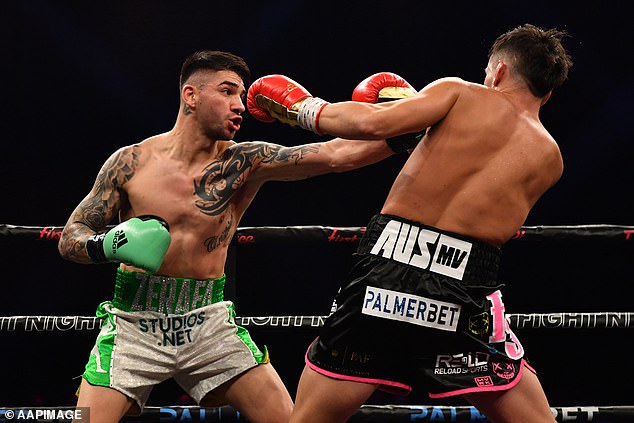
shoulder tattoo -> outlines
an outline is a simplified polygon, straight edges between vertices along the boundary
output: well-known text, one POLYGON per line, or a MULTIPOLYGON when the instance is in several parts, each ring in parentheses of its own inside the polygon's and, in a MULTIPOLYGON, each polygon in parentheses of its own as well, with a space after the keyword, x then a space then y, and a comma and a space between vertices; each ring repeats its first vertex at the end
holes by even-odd
POLYGON ((253 142, 238 144, 228 149, 217 159, 213 161, 205 168, 201 177, 194 181, 194 192, 197 197, 196 206, 205 214, 215 216, 221 213, 227 208, 232 197, 245 183, 249 174, 255 166, 262 164, 293 162, 297 164, 308 154, 313 154, 319 152, 319 145, 315 144, 293 147, 285 147, 274 144, 253 142))

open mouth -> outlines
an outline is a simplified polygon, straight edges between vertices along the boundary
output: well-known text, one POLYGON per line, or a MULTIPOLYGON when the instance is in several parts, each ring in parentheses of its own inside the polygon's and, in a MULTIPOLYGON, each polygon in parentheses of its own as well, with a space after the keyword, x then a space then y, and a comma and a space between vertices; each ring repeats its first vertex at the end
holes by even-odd
POLYGON ((237 131, 241 128, 240 127, 242 121, 242 117, 239 116, 232 119, 230 119, 230 121, 232 124, 234 130, 237 131))

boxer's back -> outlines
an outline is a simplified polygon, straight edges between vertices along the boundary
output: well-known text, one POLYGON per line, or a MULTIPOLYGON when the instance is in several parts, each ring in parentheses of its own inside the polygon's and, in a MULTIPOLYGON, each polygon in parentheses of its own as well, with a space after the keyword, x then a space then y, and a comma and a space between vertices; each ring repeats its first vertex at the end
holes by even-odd
POLYGON ((383 208, 382 213, 394 214, 429 225, 481 239, 500 246, 511 237, 524 222, 531 208, 540 196, 560 178, 563 170, 562 158, 557 144, 530 108, 523 107, 521 98, 489 88, 483 85, 466 83, 460 90, 458 99, 445 118, 430 128, 422 143, 414 150, 394 183, 383 208))

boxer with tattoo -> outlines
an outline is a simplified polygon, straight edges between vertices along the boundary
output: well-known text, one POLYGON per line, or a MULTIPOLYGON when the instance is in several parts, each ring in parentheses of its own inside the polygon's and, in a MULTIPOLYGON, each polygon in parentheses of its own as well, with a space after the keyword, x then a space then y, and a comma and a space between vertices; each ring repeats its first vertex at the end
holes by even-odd
POLYGON ((91 422, 117 422, 126 413, 141 412, 153 386, 171 377, 202 406, 231 405, 253 423, 287 423, 293 406, 292 399, 269 359, 266 348, 259 349, 246 330, 236 324, 234 303, 224 300, 225 264, 229 245, 243 214, 262 185, 267 181, 298 180, 332 172, 343 172, 377 162, 393 154, 394 150, 384 141, 356 141, 339 139, 291 147, 265 142, 233 142, 234 137, 242 123, 250 71, 242 58, 226 52, 204 51, 192 54, 183 64, 180 77, 180 107, 174 127, 169 131, 119 149, 108 158, 98 174, 91 190, 70 215, 59 242, 59 251, 63 258, 78 263, 118 263, 114 297, 98 306, 97 313, 105 322, 88 359, 79 392, 77 407, 90 407, 91 422), (110 231, 108 225, 118 222, 110 231))

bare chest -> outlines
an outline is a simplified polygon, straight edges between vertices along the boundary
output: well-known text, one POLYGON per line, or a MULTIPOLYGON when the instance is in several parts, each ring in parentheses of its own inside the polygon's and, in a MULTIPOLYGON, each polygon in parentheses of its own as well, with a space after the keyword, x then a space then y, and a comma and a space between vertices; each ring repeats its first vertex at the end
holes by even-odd
POLYGON ((150 164, 138 169, 133 178, 126 184, 125 188, 130 209, 134 211, 134 215, 145 214, 157 214, 161 213, 174 222, 197 220, 205 222, 211 219, 225 215, 227 211, 236 212, 236 205, 239 211, 244 194, 243 189, 246 179, 244 173, 229 168, 222 162, 217 162, 193 171, 183 169, 176 165, 164 164, 150 164))

